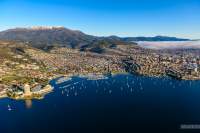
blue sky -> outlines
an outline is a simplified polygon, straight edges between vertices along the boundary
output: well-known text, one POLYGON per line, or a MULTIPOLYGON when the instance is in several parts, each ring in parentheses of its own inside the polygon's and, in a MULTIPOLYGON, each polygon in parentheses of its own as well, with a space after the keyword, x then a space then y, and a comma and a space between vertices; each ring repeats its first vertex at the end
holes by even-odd
POLYGON ((18 27, 37 26, 64 26, 68 28, 73 29, 80 30, 88 34, 102 36, 114 35, 123 36, 145 36, 164 35, 182 37, 191 38, 193 39, 200 38, 200 0, 0 0, 0 30, 4 30, 10 28, 18 27))

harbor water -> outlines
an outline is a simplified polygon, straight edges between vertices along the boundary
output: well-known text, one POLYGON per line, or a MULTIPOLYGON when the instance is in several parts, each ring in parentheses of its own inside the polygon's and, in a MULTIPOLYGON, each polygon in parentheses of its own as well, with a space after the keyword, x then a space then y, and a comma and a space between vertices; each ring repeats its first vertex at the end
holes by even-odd
POLYGON ((144 131, 153 132, 174 132, 184 130, 179 127, 184 124, 200 124, 200 81, 184 81, 167 78, 161 78, 137 76, 125 74, 119 74, 114 76, 105 78, 93 79, 85 77, 72 77, 64 82, 57 84, 55 79, 50 82, 53 87, 54 85, 54 91, 45 96, 45 98, 41 100, 33 100, 19 101, 8 99, 8 98, 0 100, 0 132, 5 133, 34 133, 39 132, 58 133, 93 132, 91 133, 114 132, 146 132, 144 131))

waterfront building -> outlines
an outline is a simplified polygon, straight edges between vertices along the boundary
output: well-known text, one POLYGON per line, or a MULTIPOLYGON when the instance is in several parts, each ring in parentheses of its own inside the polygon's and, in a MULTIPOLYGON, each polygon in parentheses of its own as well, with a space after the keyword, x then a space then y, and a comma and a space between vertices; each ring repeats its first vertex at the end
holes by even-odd
POLYGON ((38 92, 42 90, 43 86, 39 84, 35 86, 30 90, 34 93, 34 92, 38 92))
POLYGON ((32 94, 31 90, 30 89, 30 85, 29 84, 25 84, 24 87, 24 95, 27 96, 31 96, 32 94))
POLYGON ((198 72, 198 67, 197 63, 193 62, 195 63, 191 63, 191 62, 187 64, 186 69, 189 74, 192 74, 193 72, 196 73, 198 72))

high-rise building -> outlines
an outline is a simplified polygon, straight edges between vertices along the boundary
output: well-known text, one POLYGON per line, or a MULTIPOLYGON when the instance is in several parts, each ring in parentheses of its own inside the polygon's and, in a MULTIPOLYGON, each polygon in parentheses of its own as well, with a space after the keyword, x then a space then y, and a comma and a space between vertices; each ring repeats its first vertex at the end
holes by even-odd
POLYGON ((26 96, 30 96, 32 94, 30 89, 30 85, 29 84, 25 84, 24 87, 24 95, 26 96))

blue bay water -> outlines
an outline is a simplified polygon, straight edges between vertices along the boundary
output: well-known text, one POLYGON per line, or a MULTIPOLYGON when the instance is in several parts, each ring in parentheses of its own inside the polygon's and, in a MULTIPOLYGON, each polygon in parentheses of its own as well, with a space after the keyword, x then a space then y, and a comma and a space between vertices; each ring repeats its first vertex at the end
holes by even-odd
POLYGON ((180 124, 200 124, 200 81, 187 81, 175 80, 167 78, 158 78, 137 76, 124 74, 120 74, 106 79, 93 80, 89 80, 86 78, 74 77, 70 80, 58 85, 55 84, 55 80, 51 81, 51 84, 55 87, 53 92, 45 96, 44 100, 21 101, 17 101, 9 99, 0 99, 0 132, 5 133, 27 133, 46 132, 50 133, 81 132, 112 132, 155 131, 163 131, 161 132, 167 131, 171 132, 180 131, 180 124), (8 105, 10 106, 11 110, 8 110, 8 105))

